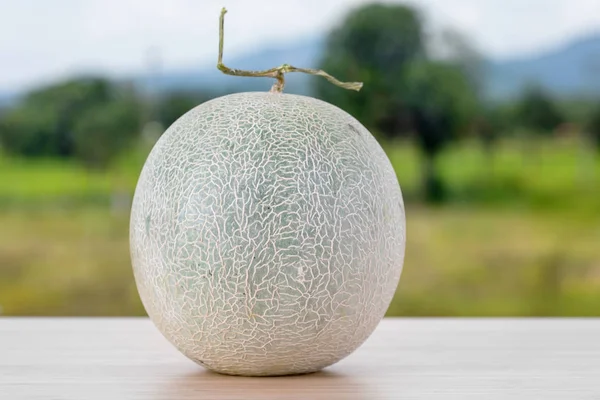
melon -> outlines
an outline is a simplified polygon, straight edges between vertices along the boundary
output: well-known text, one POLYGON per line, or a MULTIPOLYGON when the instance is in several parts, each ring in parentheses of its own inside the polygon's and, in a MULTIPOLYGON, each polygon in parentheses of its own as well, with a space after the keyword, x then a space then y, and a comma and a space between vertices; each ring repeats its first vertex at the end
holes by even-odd
POLYGON ((298 374, 318 371, 348 356, 368 338, 385 314, 399 282, 405 251, 405 217, 402 193, 390 161, 372 134, 357 120, 338 107, 314 98, 275 91, 238 93, 215 98, 190 110, 169 127, 151 150, 139 178, 132 205, 130 232, 131 258, 138 291, 148 315, 166 339, 190 359, 214 371, 231 375, 264 376, 298 374))

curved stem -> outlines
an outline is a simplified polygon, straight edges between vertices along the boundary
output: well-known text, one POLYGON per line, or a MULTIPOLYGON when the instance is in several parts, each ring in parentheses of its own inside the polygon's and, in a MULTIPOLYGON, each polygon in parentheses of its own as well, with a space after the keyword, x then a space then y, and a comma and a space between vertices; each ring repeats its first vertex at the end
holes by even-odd
POLYGON ((281 93, 285 85, 285 81, 284 74, 290 72, 300 72, 312 75, 323 77, 335 85, 345 89, 358 91, 363 87, 363 82, 341 82, 321 69, 299 68, 286 64, 266 70, 256 71, 243 70, 230 68, 224 65, 222 61, 223 56, 224 34, 224 17, 227 12, 226 8, 222 8, 220 16, 219 33, 219 47, 217 68, 222 72, 226 74, 235 76, 258 77, 268 77, 275 78, 277 82, 271 87, 271 92, 281 93))

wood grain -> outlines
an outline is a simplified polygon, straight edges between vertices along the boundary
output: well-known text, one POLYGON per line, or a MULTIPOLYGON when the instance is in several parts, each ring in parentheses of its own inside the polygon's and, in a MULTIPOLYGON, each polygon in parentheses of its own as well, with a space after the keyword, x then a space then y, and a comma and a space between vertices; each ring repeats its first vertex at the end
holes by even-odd
POLYGON ((362 347, 344 360, 320 373, 295 377, 261 378, 230 377, 208 372, 181 355, 164 339, 148 319, 0 319, 0 399, 317 399, 600 399, 600 319, 385 319, 362 347))

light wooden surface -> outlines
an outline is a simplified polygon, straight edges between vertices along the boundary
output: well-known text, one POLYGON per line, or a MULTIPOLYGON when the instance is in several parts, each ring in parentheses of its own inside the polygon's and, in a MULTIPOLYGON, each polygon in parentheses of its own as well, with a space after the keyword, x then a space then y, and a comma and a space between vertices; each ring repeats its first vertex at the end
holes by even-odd
POLYGON ((482 319, 385 319, 366 343, 353 354, 323 372, 304 376, 272 378, 248 378, 224 376, 208 372, 181 355, 164 339, 147 319, 0 319, 0 399, 169 399, 497 399, 600 399, 600 320, 568 319, 546 320, 482 319))

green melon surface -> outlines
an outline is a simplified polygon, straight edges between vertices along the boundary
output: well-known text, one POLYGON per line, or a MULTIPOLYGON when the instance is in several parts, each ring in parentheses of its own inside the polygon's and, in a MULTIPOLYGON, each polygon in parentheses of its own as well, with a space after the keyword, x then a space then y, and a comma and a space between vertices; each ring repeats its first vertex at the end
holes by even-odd
POLYGON ((217 372, 244 375, 280 375, 312 372, 330 365, 350 354, 367 339, 382 318, 395 292, 403 265, 405 242, 405 220, 402 194, 390 162, 376 140, 356 119, 338 108, 314 98, 278 93, 240 93, 211 100, 186 113, 165 132, 149 155, 138 182, 131 215, 131 256, 138 289, 148 314, 164 336, 189 358, 217 372))

